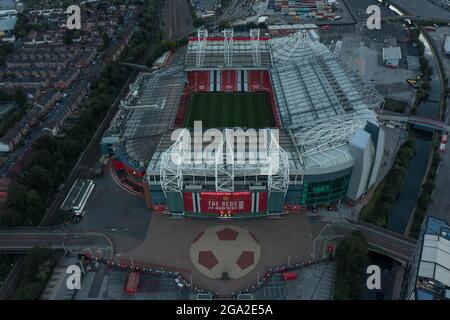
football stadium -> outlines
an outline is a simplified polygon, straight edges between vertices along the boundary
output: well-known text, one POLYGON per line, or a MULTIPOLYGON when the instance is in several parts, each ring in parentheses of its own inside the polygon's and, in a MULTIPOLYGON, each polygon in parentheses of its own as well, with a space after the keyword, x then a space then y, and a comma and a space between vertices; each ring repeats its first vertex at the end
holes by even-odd
POLYGON ((141 194, 152 211, 196 217, 224 217, 241 218, 280 215, 290 211, 300 211, 312 206, 332 205, 343 200, 351 202, 358 200, 374 185, 383 158, 385 135, 379 125, 375 111, 383 105, 384 99, 370 86, 362 82, 340 57, 340 41, 326 45, 321 42, 313 25, 285 37, 269 37, 256 28, 244 33, 235 33, 231 28, 212 34, 203 29, 189 39, 187 51, 183 61, 150 73, 141 73, 132 85, 119 110, 102 140, 102 152, 111 157, 113 171, 124 187, 137 194, 141 194), (216 146, 205 161, 205 152, 213 139, 216 146), (256 131, 258 142, 250 138, 256 131), (237 131, 242 138, 239 145, 237 131), (215 138, 210 138, 210 132, 214 132, 215 138))

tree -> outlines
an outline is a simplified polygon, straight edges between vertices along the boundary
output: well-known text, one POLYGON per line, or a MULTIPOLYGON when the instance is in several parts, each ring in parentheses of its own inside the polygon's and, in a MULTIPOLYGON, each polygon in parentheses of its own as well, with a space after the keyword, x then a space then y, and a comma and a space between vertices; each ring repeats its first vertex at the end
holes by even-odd
POLYGON ((7 54, 9 54, 13 52, 14 50, 14 46, 13 44, 8 42, 5 42, 1 44, 1 49, 7 54))
POLYGON ((417 204, 419 209, 425 211, 427 207, 431 200, 431 198, 429 194, 427 193, 422 193, 418 199, 417 204))
POLYGON ((205 19, 200 17, 195 17, 193 23, 194 27, 197 28, 203 26, 205 23, 205 19))
POLYGON ((42 286, 40 283, 36 282, 31 282, 33 283, 27 283, 23 285, 20 286, 14 294, 14 299, 19 300, 35 300, 37 299, 42 286))
POLYGON ((24 217, 22 213, 13 208, 9 208, 5 210, 0 214, 0 225, 5 226, 19 226, 24 224, 24 217))
POLYGON ((22 213, 25 212, 26 206, 27 193, 27 189, 24 185, 20 184, 13 184, 9 189, 7 197, 8 197, 8 201, 11 207, 15 208, 18 211, 22 213))
POLYGON ((41 213, 44 209, 45 208, 45 204, 36 191, 36 190, 32 189, 28 192, 27 197, 27 204, 26 215, 28 219, 34 223, 38 223, 41 215, 41 213))
POLYGON ((8 274, 11 268, 11 264, 13 261, 12 255, 0 254, 0 285, 1 285, 3 280, 8 274))
POLYGON ((37 280, 42 280, 38 276, 39 271, 41 265, 46 264, 48 265, 40 271, 47 270, 49 266, 55 265, 56 261, 52 251, 50 249, 37 247, 30 250, 25 257, 24 262, 24 273, 23 280, 27 282, 33 282, 37 280))
POLYGON ((67 30, 64 35, 63 38, 63 42, 65 45, 69 45, 73 44, 72 34, 71 30, 67 30))
POLYGON ((431 194, 433 191, 434 187, 434 183, 432 181, 428 181, 424 183, 423 188, 423 189, 426 193, 431 194))
POLYGON ((345 237, 338 245, 336 249, 336 255, 337 267, 336 280, 334 294, 334 298, 338 300, 347 299, 358 299, 361 292, 364 278, 364 269, 368 263, 368 249, 367 242, 363 235, 358 231, 353 231, 350 235, 345 237))
POLYGON ((382 201, 384 202, 379 203, 377 207, 378 214, 385 217, 389 216, 391 212, 392 208, 392 204, 386 201, 382 201))
POLYGON ((36 189, 34 190, 39 190, 40 194, 45 194, 51 189, 53 185, 53 181, 49 177, 49 172, 40 166, 38 165, 32 167, 30 171, 24 174, 22 181, 31 188, 36 189))
POLYGON ((49 136, 45 135, 36 140, 37 141, 33 144, 33 148, 36 150, 45 149, 49 151, 51 153, 55 152, 57 148, 57 144, 54 138, 49 136))
POLYGON ((27 99, 23 91, 19 88, 15 91, 14 99, 16 103, 17 103, 19 107, 24 107, 27 101, 27 99))
POLYGON ((33 248, 26 254, 24 261, 24 272, 22 280, 14 295, 14 299, 29 300, 38 299, 40 293, 44 287, 50 276, 52 271, 56 264, 56 260, 55 257, 50 249, 42 248, 33 248))
POLYGON ((231 27, 231 26, 230 22, 229 22, 225 20, 221 21, 219 24, 219 28, 222 29, 226 29, 231 27))
POLYGON ((18 15, 17 16, 17 20, 14 28, 13 33, 17 38, 21 38, 25 36, 32 28, 32 27, 29 23, 28 19, 24 14, 20 14, 18 15))

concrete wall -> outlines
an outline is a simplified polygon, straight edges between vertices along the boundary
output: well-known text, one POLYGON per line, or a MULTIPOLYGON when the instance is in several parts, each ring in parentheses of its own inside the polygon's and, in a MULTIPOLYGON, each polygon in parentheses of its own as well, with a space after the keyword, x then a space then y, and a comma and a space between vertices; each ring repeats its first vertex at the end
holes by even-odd
POLYGON ((385 144, 385 133, 380 127, 379 131, 376 148, 376 153, 372 171, 368 186, 368 188, 372 187, 375 183, 379 173, 379 171, 381 167, 384 156, 385 144))
POLYGON ((349 148, 350 153, 354 159, 354 165, 347 195, 352 200, 357 200, 366 190, 369 180, 369 176, 371 172, 374 154, 375 152, 371 136, 369 133, 362 129, 358 129, 350 141, 349 148))

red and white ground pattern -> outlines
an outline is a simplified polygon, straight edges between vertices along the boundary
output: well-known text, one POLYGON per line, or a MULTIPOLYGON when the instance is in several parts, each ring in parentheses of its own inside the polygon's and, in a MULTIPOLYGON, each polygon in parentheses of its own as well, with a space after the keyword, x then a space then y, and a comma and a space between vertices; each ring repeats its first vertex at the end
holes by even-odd
POLYGON ((260 258, 260 246, 256 238, 248 231, 240 227, 223 225, 209 228, 198 234, 192 242, 190 251, 193 264, 200 272, 208 277, 216 279, 222 278, 225 272, 229 279, 237 279, 249 273, 257 264, 260 258))

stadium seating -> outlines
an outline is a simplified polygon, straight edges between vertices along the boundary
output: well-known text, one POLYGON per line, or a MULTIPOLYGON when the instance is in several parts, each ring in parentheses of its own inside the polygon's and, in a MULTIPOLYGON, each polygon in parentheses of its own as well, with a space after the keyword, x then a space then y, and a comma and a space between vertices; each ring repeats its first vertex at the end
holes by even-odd
POLYGON ((272 88, 268 71, 260 70, 250 70, 252 71, 248 71, 248 75, 249 91, 270 91, 273 89, 272 88))
POLYGON ((179 106, 178 110, 174 124, 174 127, 178 128, 183 126, 186 113, 189 102, 189 98, 191 90, 190 89, 188 85, 186 85, 183 91, 182 97, 181 97, 179 106))
POLYGON ((248 72, 248 89, 250 92, 265 91, 269 93, 272 110, 276 127, 281 127, 281 122, 277 108, 275 100, 274 94, 271 83, 269 72, 264 70, 252 70, 248 72))
POLYGON ((209 92, 210 90, 210 80, 209 71, 191 71, 187 73, 187 78, 189 85, 191 91, 196 92, 209 92))
POLYGON ((223 70, 221 76, 221 91, 224 92, 233 92, 237 91, 237 72, 233 70, 223 70))

